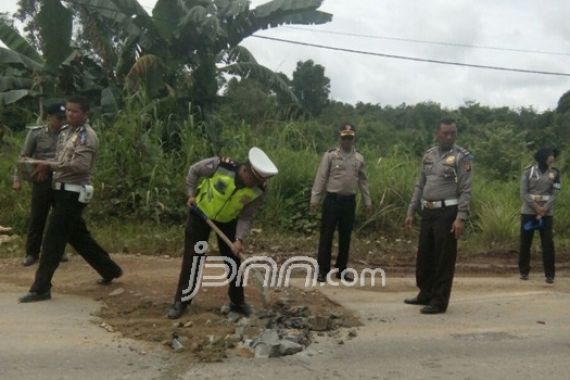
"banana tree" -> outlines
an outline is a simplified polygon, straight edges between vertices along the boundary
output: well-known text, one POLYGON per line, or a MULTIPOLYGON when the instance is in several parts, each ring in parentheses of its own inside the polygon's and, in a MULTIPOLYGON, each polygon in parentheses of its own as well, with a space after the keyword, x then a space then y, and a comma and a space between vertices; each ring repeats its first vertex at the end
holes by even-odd
POLYGON ((190 102, 207 113, 214 104, 225 74, 253 77, 295 97, 280 76, 256 62, 251 53, 239 45, 241 41, 259 30, 286 24, 318 24, 331 21, 332 15, 317 10, 324 0, 273 0, 252 9, 248 0, 158 0, 150 15, 136 0, 68 0, 69 5, 80 13, 86 30, 98 31, 84 35, 88 40, 93 41, 105 67, 113 67, 114 76, 127 88, 136 89, 142 88, 154 98, 173 96, 190 102))
POLYGON ((73 48, 72 36, 73 14, 69 9, 63 6, 59 0, 44 0, 38 2, 40 6, 34 21, 38 27, 38 34, 41 41, 39 51, 25 38, 21 36, 10 20, 6 17, 0 18, 0 39, 7 47, 0 47, 0 105, 9 105, 24 99, 37 98, 40 115, 44 99, 59 99, 74 93, 96 93, 104 95, 104 104, 114 104, 109 98, 111 92, 105 88, 108 84, 101 68, 96 59, 73 48))

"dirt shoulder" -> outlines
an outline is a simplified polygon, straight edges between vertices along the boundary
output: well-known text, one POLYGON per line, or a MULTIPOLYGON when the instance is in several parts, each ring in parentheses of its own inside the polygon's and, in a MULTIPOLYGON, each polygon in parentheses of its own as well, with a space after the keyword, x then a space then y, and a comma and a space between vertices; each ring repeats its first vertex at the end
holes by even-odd
MULTIPOLYGON (((520 282, 516 275, 516 259, 509 254, 460 257, 450 309, 446 315, 427 320, 414 309, 401 304, 402 298, 415 293, 413 255, 387 255, 375 259, 357 258, 353 260, 357 268, 381 267, 387 275, 386 286, 352 288, 332 286, 305 288, 301 279, 294 279, 296 286, 269 291, 266 300, 255 286, 246 288, 246 297, 256 310, 255 317, 248 319, 233 318, 220 310, 228 302, 225 287, 201 289, 187 315, 176 321, 167 320, 165 314, 176 286, 181 258, 131 255, 113 255, 124 269, 125 275, 110 286, 96 285, 97 275, 79 256, 73 256, 70 262, 61 265, 54 278, 53 298, 50 302, 27 305, 17 304, 17 297, 30 286, 37 266, 25 269, 16 258, 0 260, 0 292, 5 311, 13 322, 33 314, 28 323, 39 326, 31 336, 22 323, 9 326, 3 321, 3 329, 13 329, 24 352, 26 343, 35 345, 35 340, 45 342, 46 353, 56 340, 71 353, 67 356, 63 350, 62 358, 73 354, 70 349, 82 338, 67 333, 54 337, 51 331, 57 331, 58 323, 71 323, 59 316, 72 314, 85 331, 95 329, 97 338, 87 338, 91 347, 110 347, 123 355, 122 347, 137 355, 116 363, 116 372, 152 368, 163 368, 158 372, 144 378, 172 378, 192 373, 204 363, 229 362, 247 372, 252 352, 240 342, 255 338, 267 328, 293 332, 307 332, 304 352, 275 362, 267 370, 280 369, 283 363, 305 363, 298 371, 284 372, 284 378, 297 378, 309 366, 328 368, 338 365, 336 355, 343 358, 348 343, 355 354, 354 365, 358 366, 359 360, 369 358, 368 350, 375 350, 373 336, 390 337, 391 343, 399 347, 411 332, 427 330, 441 338, 442 331, 459 336, 451 342, 478 338, 478 331, 498 331, 494 324, 496 315, 506 315, 516 322, 526 313, 522 305, 539 296, 542 300, 534 305, 533 321, 525 320, 526 327, 549 320, 540 313, 541 306, 554 310, 557 322, 569 310, 557 301, 562 293, 567 298, 570 293, 568 262, 559 259, 557 281, 554 287, 544 284, 540 265, 533 256, 535 265, 530 282, 520 282), (322 316, 326 319, 324 331, 316 331, 308 321, 322 316), (173 336, 182 343, 183 348, 176 351, 171 347, 173 336), (241 331, 241 338, 235 339, 236 331, 241 331), (481 317, 487 327, 481 330, 481 317), (453 320, 451 326, 440 321, 453 320), (354 326, 360 331, 355 339, 354 326), (363 346, 353 346, 363 340, 363 346), (123 363, 132 368, 121 368, 123 363), (67 312, 77 306, 79 310, 67 312)), ((512 322, 501 318, 500 332, 512 322)), ((292 255, 273 255, 281 263, 292 255)), ((227 372, 227 366, 215 367, 221 375, 227 372)), ((361 364, 373 368, 376 363, 372 360, 361 364)), ((95 372, 94 368, 86 365, 76 367, 95 372)), ((92 357, 87 349, 82 354, 87 358, 92 357)), ((407 365, 403 362, 397 367, 403 371, 407 365)), ((10 368, 17 371, 21 364, 14 364, 10 368)), ((42 359, 49 363, 50 352, 42 359)))

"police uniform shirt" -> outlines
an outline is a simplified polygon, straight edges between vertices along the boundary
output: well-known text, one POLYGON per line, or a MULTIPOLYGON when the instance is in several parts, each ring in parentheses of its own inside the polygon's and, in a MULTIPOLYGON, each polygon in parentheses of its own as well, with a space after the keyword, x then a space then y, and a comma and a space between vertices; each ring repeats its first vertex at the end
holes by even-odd
POLYGON ((530 215, 537 214, 532 206, 537 204, 547 208, 548 216, 553 216, 553 205, 560 188, 560 173, 558 169, 554 168, 548 168, 543 174, 536 163, 526 168, 523 173, 521 180, 520 191, 520 195, 523 202, 521 209, 521 214, 530 215))
POLYGON ((94 168, 98 143, 96 132, 87 124, 78 127, 64 126, 61 131, 58 142, 55 162, 50 164, 50 168, 54 171, 54 182, 58 182, 79 185, 86 185, 91 184, 91 172, 94 168))
POLYGON ((471 198, 472 176, 472 157, 469 152, 458 146, 455 145, 450 149, 443 151, 437 146, 432 147, 424 153, 420 167, 413 196, 408 209, 408 215, 412 215, 420 208, 422 200, 429 201, 440 201, 454 199, 458 199, 458 218, 465 220, 469 213, 469 206, 471 198))
POLYGON ((365 164, 363 156, 355 150, 348 153, 343 152, 341 148, 337 147, 326 152, 323 157, 319 166, 313 186, 311 194, 311 204, 318 204, 324 191, 344 195, 354 195, 359 188, 360 190, 364 204, 368 207, 372 204, 370 196, 365 168, 365 164))
MULTIPOLYGON (((228 169, 236 172, 236 181, 238 178, 237 174, 239 166, 230 159, 218 157, 212 157, 200 161, 192 165, 189 170, 186 179, 187 192, 188 196, 194 196, 201 179, 205 177, 212 177, 220 165, 228 169)), ((265 197, 265 190, 262 195, 245 205, 239 214, 236 230, 236 239, 244 240, 251 228, 254 217, 261 206, 265 197)))
MULTIPOLYGON (((55 157, 56 147, 58 140, 59 131, 57 132, 52 131, 46 126, 31 127, 26 137, 20 156, 42 160, 51 160, 55 157)), ((14 172, 14 180, 20 180, 20 174, 17 168, 14 172)))

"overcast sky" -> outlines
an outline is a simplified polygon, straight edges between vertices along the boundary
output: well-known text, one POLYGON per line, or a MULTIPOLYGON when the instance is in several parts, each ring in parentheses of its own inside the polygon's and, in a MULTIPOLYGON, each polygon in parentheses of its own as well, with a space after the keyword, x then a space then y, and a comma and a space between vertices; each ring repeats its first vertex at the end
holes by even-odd
MULTIPOLYGON (((328 24, 306 27, 314 31, 301 30, 284 27, 259 32, 260 35, 349 49, 446 61, 565 73, 570 73, 570 24, 566 18, 570 13, 570 2, 561 0, 480 0, 475 2, 471 0, 326 0, 320 9, 333 14, 333 21, 328 24), (503 48, 555 52, 560 54, 541 54, 426 44, 342 35, 337 33, 345 33, 503 48)), ((325 73, 331 80, 331 97, 336 100, 353 103, 360 101, 386 105, 413 104, 425 101, 434 101, 448 107, 456 107, 469 100, 492 106, 525 107, 531 106, 538 110, 555 108, 559 97, 570 88, 570 77, 503 72, 399 60, 285 44, 278 42, 249 38, 244 43, 261 64, 291 76, 297 61, 311 59, 325 67, 325 73)), ((1 0, 0 11, 15 11, 16 0, 1 0)), ((155 0, 138 0, 150 12, 155 0)), ((253 5, 262 4, 265 0, 252 0, 253 5)))

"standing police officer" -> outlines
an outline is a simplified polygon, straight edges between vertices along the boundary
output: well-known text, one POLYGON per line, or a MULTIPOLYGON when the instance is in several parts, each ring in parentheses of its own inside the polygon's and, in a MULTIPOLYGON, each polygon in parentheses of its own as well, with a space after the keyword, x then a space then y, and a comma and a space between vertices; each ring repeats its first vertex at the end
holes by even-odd
POLYGON ((540 148, 535 155, 536 163, 526 168, 523 173, 520 185, 520 195, 523 202, 521 210, 519 269, 521 280, 528 280, 530 269, 530 249, 532 244, 534 229, 539 229, 541 240, 544 270, 547 283, 553 284, 555 275, 555 252, 553 240, 553 209, 554 203, 560 189, 560 174, 559 170, 551 166, 557 157, 558 153, 556 149, 550 148, 540 148))
POLYGON ((322 215, 318 253, 318 261, 319 269, 318 282, 325 282, 330 271, 330 265, 333 235, 338 225, 339 237, 339 245, 336 263, 337 272, 335 276, 349 282, 355 281, 352 275, 346 271, 348 260, 351 236, 355 214, 355 195, 358 189, 369 214, 372 210, 372 206, 365 169, 364 157, 354 149, 355 127, 348 123, 343 123, 339 129, 340 141, 340 146, 325 153, 322 159, 316 175, 312 190, 310 204, 310 211, 314 213, 324 191, 326 193, 322 208, 322 215))
MULTIPOLYGON (((32 193, 30 222, 27 235, 26 246, 26 253, 23 263, 24 267, 32 265, 38 260, 46 222, 50 209, 53 203, 52 178, 51 171, 46 175, 39 173, 35 175, 24 172, 17 167, 14 174, 12 189, 19 192, 22 187, 22 180, 24 176, 32 183, 32 193)), ((58 137, 65 120, 65 108, 63 104, 59 103, 45 108, 47 125, 43 126, 32 127, 28 133, 20 155, 21 158, 32 158, 42 160, 49 160, 54 159, 58 137)), ((64 254, 61 261, 68 261, 64 254)))
POLYGON ((471 197, 472 169, 472 156, 464 149, 456 145, 457 129, 455 121, 450 118, 443 118, 436 131, 438 145, 429 149, 424 153, 416 183, 415 190, 409 206, 405 222, 406 229, 411 230, 414 213, 421 207, 422 213, 416 271, 416 280, 419 293, 416 297, 404 300, 406 304, 425 305, 420 312, 424 314, 444 313, 448 306, 454 274, 457 252, 457 240, 464 234, 464 224, 469 212, 469 205, 471 197))
MULTIPOLYGON (((278 173, 277 167, 261 149, 254 147, 249 150, 248 161, 244 164, 238 164, 227 158, 213 157, 198 162, 190 167, 186 181, 188 198, 187 205, 191 207, 198 207, 233 243, 230 248, 218 235, 219 253, 234 260, 238 269, 241 265, 240 254, 242 250, 242 243, 250 229, 252 221, 265 196, 266 180, 278 173)), ((211 228, 202 217, 190 210, 185 233, 184 254, 177 288, 173 303, 168 311, 167 318, 176 319, 183 314, 193 300, 183 297, 183 290, 188 289, 190 294, 193 295, 200 279, 192 265, 196 256, 195 247, 198 242, 208 241, 211 228)), ((251 315, 251 308, 245 301, 243 288, 235 276, 230 283, 228 293, 230 300, 230 310, 247 316, 251 315)))
POLYGON ((110 257, 108 253, 95 241, 88 230, 81 214, 93 195, 93 188, 91 184, 91 173, 94 167, 98 142, 96 134, 88 123, 89 102, 84 97, 72 97, 66 101, 67 125, 62 128, 57 147, 55 161, 41 162, 36 166, 39 173, 53 170, 54 203, 45 236, 42 253, 34 282, 27 294, 20 298, 20 302, 32 302, 51 299, 51 280, 64 252, 65 246, 69 242, 82 257, 101 275, 100 284, 107 284, 122 275, 122 270, 110 257))

